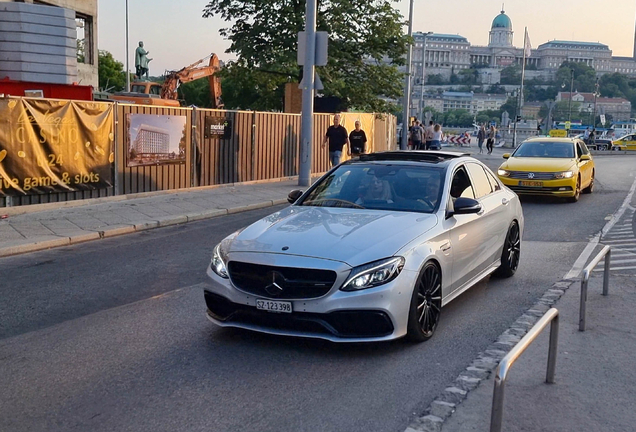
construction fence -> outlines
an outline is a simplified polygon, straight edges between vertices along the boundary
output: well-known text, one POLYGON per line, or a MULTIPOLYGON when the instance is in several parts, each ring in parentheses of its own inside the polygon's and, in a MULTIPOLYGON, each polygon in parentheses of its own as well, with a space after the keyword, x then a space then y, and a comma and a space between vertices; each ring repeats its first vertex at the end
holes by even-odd
MULTIPOLYGON (((301 128, 301 116, 296 114, 161 107, 115 103, 21 98, 0 98, 0 207, 25 205, 94 198, 118 195, 274 179, 297 176, 301 128)), ((342 124, 350 132, 356 120, 360 122, 368 137, 367 152, 393 150, 397 144, 395 116, 363 113, 342 113, 342 124)), ((312 160, 312 173, 324 173, 329 169, 328 150, 321 147, 326 130, 332 122, 332 114, 315 114, 312 160)))

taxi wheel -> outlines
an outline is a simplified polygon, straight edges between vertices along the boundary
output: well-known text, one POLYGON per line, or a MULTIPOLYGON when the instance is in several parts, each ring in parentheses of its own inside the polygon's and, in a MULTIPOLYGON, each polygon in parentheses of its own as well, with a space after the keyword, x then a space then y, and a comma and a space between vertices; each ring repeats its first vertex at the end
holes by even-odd
POLYGON ((574 196, 569 198, 568 197, 568 202, 572 202, 573 203, 578 201, 580 197, 581 191, 581 182, 580 175, 577 179, 576 187, 574 196))
POLYGON ((594 190, 595 182, 595 173, 593 170, 590 183, 587 188, 586 187, 583 191, 583 193, 587 194, 591 194, 594 190))

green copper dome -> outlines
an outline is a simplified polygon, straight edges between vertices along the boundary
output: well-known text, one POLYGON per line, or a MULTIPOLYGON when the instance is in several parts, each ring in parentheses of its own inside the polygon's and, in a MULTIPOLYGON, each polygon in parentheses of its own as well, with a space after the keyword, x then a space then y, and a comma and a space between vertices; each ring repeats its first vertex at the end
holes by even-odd
POLYGON ((501 28, 512 30, 512 23, 510 19, 505 13, 506 12, 502 11, 501 14, 496 17, 493 21, 492 25, 492 29, 501 28))

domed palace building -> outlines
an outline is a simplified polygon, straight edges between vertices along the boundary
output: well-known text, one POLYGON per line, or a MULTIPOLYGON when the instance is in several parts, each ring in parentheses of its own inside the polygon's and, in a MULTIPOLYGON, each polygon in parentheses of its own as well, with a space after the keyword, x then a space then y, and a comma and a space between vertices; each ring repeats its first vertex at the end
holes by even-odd
MULTIPOLYGON (((501 69, 514 64, 522 65, 523 57, 523 29, 518 43, 519 48, 515 47, 513 22, 503 9, 493 20, 490 30, 488 46, 472 46, 466 38, 460 35, 416 32, 414 36, 415 42, 413 54, 413 72, 416 79, 416 85, 421 82, 423 53, 425 56, 426 76, 440 75, 447 79, 454 73, 474 67, 478 70, 480 82, 484 84, 495 84, 499 82, 501 69), (427 46, 424 52, 424 42, 427 46)), ((526 59, 526 65, 530 67, 528 78, 540 76, 546 78, 553 76, 563 62, 570 61, 585 63, 592 67, 600 74, 617 72, 636 77, 636 62, 633 57, 614 57, 608 45, 596 42, 564 41, 554 40, 542 44, 532 50, 531 56, 526 59)))

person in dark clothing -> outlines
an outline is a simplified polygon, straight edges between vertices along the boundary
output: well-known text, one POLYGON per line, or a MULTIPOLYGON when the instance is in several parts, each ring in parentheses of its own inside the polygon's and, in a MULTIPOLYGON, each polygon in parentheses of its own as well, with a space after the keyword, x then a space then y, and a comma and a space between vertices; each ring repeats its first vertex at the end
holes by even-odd
POLYGON ((365 132, 361 129, 361 125, 360 121, 355 121, 355 129, 350 133, 349 137, 349 141, 350 149, 349 156, 353 157, 357 157, 365 153, 366 149, 367 138, 365 132))
POLYGON ((346 130, 340 123, 340 115, 336 114, 333 121, 333 125, 328 128, 322 145, 323 149, 329 143, 329 159, 332 167, 339 164, 342 154, 342 150, 344 146, 349 144, 349 138, 346 130))

